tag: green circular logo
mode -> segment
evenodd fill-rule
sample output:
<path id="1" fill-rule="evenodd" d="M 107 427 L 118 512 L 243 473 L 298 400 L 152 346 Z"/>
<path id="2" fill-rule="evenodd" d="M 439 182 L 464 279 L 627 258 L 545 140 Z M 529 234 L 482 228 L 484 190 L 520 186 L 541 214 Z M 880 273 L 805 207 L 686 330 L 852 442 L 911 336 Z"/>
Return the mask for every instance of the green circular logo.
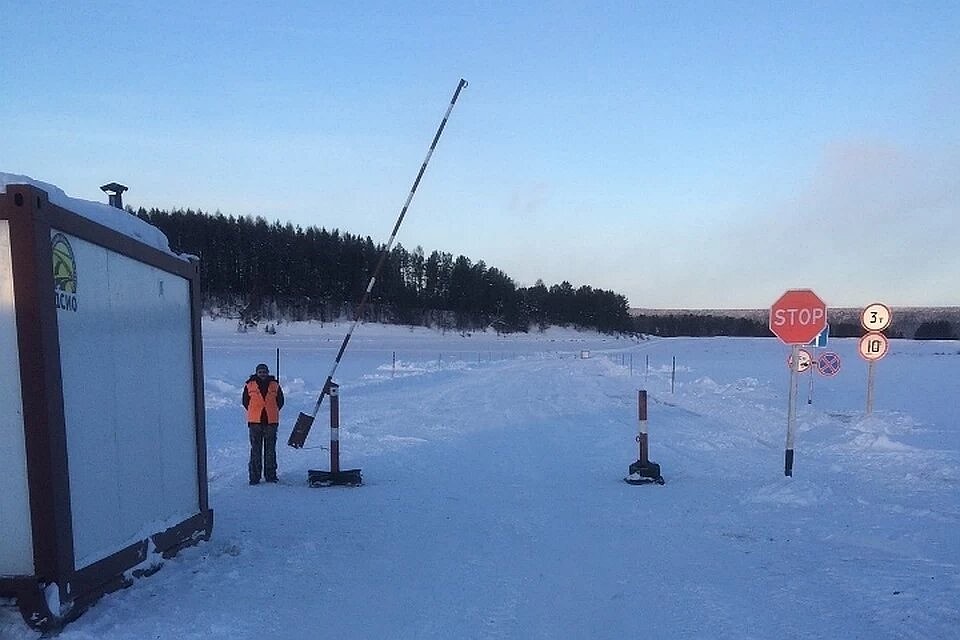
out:
<path id="1" fill-rule="evenodd" d="M 76 262 L 72 248 L 66 237 L 60 233 L 56 233 L 52 239 L 53 269 L 55 286 L 56 290 L 68 293 L 76 293 L 77 287 Z"/>

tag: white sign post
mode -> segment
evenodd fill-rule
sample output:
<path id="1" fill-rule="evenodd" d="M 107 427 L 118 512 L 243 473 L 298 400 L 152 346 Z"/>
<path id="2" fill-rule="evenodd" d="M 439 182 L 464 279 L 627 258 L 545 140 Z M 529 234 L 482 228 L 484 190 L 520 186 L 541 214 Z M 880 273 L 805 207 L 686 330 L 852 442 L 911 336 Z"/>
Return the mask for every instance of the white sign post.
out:
<path id="1" fill-rule="evenodd" d="M 799 379 L 798 374 L 800 371 L 801 362 L 799 345 L 793 344 L 791 347 L 791 356 L 789 362 L 791 372 L 788 401 L 787 433 L 785 447 L 785 463 L 784 472 L 786 476 L 792 476 L 796 422 L 796 400 L 798 393 Z"/>
<path id="2" fill-rule="evenodd" d="M 812 290 L 806 289 L 787 290 L 771 307 L 769 317 L 769 328 L 782 342 L 791 346 L 791 354 L 789 364 L 791 370 L 786 443 L 784 461 L 784 475 L 792 476 L 794 453 L 794 440 L 796 417 L 796 401 L 798 385 L 798 373 L 803 370 L 800 346 L 810 343 L 814 339 L 825 329 L 827 322 L 827 306 Z M 810 354 L 804 350 L 806 365 L 809 369 L 812 360 Z"/>
<path id="3" fill-rule="evenodd" d="M 874 397 L 875 363 L 886 355 L 889 349 L 889 343 L 887 338 L 882 332 L 891 324 L 892 316 L 889 307 L 881 303 L 872 303 L 863 310 L 860 318 L 862 327 L 868 332 L 861 337 L 858 345 L 858 349 L 861 356 L 868 361 L 868 374 L 865 412 L 868 416 L 872 414 Z"/>

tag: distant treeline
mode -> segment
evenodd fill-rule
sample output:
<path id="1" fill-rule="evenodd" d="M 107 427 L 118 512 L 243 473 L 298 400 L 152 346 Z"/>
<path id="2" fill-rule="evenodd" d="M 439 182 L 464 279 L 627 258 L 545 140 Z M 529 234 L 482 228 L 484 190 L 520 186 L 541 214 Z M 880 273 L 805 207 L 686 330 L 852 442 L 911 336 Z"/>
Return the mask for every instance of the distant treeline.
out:
<path id="1" fill-rule="evenodd" d="M 641 315 L 634 318 L 634 329 L 640 333 L 665 337 L 687 336 L 691 337 L 712 336 L 727 336 L 750 337 L 770 336 L 771 334 L 766 324 L 749 318 L 688 313 L 679 314 L 649 315 Z"/>
<path id="2" fill-rule="evenodd" d="M 263 320 L 331 320 L 352 317 L 383 249 L 370 238 L 312 226 L 307 228 L 256 218 L 188 210 L 139 209 L 134 214 L 165 232 L 173 251 L 200 256 L 201 295 L 206 312 L 239 317 L 250 324 Z M 765 319 L 715 314 L 679 313 L 630 316 L 625 296 L 585 285 L 575 288 L 567 281 L 549 286 L 538 280 L 533 287 L 518 287 L 506 273 L 481 261 L 434 250 L 428 256 L 420 246 L 410 252 L 398 243 L 387 256 L 364 315 L 364 320 L 462 330 L 490 329 L 505 333 L 557 326 L 571 326 L 609 333 L 635 333 L 662 336 L 725 336 L 772 337 Z M 958 339 L 957 331 L 949 320 L 939 320 L 920 323 L 913 335 L 904 335 L 893 327 L 888 336 L 922 339 Z M 830 333 L 834 337 L 856 337 L 863 334 L 859 324 L 832 319 Z"/>
<path id="3" fill-rule="evenodd" d="M 917 329 L 913 337 L 918 340 L 928 339 L 932 340 L 939 339 L 960 339 L 960 329 L 955 330 L 952 323 L 944 320 L 938 321 L 930 321 L 922 323 Z"/>
<path id="4" fill-rule="evenodd" d="M 712 314 L 678 313 L 674 314 L 641 315 L 633 318 L 636 332 L 666 337 L 688 336 L 692 337 L 709 336 L 771 337 L 767 322 L 752 318 Z M 911 338 L 919 340 L 942 339 L 960 339 L 951 322 L 946 320 L 922 321 L 911 336 L 894 327 L 884 332 L 891 338 Z M 860 324 L 831 320 L 829 331 L 831 338 L 861 337 L 864 331 Z"/>
<path id="5" fill-rule="evenodd" d="M 200 282 L 204 308 L 212 313 L 239 314 L 244 321 L 287 319 L 291 320 L 353 318 L 355 304 L 361 299 L 384 247 L 365 237 L 328 229 L 269 223 L 261 217 L 235 217 L 190 210 L 140 209 L 135 214 L 164 232 L 175 252 L 197 255 L 200 259 Z M 505 272 L 465 256 L 436 251 L 426 255 L 420 246 L 411 252 L 398 244 L 389 252 L 371 295 L 365 320 L 466 330 L 491 328 L 499 332 L 515 332 L 555 325 L 577 326 L 607 333 L 632 332 L 634 328 L 625 296 L 587 286 L 574 287 L 567 281 L 547 287 L 541 280 L 531 287 L 518 287 Z"/>

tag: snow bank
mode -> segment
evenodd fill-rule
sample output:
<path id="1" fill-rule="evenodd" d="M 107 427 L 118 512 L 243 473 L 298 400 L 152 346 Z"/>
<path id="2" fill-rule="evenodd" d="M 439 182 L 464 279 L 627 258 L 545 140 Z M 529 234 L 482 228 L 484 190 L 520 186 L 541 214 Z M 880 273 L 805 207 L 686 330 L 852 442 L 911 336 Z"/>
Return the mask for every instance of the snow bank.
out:
<path id="1" fill-rule="evenodd" d="M 0 193 L 5 193 L 7 185 L 22 184 L 32 185 L 46 192 L 51 203 L 83 216 L 92 221 L 125 235 L 135 238 L 143 243 L 175 256 L 182 257 L 170 250 L 168 240 L 160 230 L 135 216 L 107 204 L 74 198 L 67 196 L 64 191 L 53 185 L 33 179 L 27 176 L 0 172 Z"/>

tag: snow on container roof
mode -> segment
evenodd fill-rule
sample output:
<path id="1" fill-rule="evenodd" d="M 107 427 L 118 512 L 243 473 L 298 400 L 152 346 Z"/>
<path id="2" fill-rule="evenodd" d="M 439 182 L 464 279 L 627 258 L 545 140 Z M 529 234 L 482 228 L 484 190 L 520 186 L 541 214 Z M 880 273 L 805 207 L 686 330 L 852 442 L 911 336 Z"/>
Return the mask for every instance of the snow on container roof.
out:
<path id="1" fill-rule="evenodd" d="M 36 180 L 26 176 L 0 172 L 0 193 L 5 193 L 7 185 L 25 184 L 34 186 L 46 192 L 51 203 L 80 215 L 88 219 L 164 252 L 182 258 L 170 250 L 168 239 L 160 230 L 137 217 L 133 215 L 104 203 L 68 197 L 63 190 L 53 185 Z"/>

